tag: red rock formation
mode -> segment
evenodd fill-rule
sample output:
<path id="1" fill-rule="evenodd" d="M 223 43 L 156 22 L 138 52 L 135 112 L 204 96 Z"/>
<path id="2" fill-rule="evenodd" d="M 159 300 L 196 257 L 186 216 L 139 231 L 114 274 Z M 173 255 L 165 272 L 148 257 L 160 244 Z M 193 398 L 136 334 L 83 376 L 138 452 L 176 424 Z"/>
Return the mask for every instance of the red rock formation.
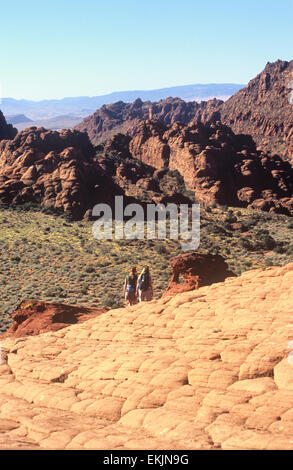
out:
<path id="1" fill-rule="evenodd" d="M 288 85 L 293 79 L 293 61 L 288 62 L 279 60 L 273 63 L 268 63 L 262 72 L 249 82 L 247 86 L 239 91 L 220 106 L 221 121 L 232 128 L 235 133 L 241 133 L 250 134 L 261 149 L 287 157 L 286 142 L 286 138 L 293 126 L 293 117 L 292 104 L 289 103 L 289 90 Z"/>
<path id="2" fill-rule="evenodd" d="M 293 79 L 293 61 L 288 62 L 279 60 L 273 63 L 268 63 L 263 71 L 250 81 L 247 86 L 231 97 L 225 102 L 215 99 L 200 103 L 192 102 L 185 102 L 178 98 L 168 98 L 157 103 L 143 102 L 139 99 L 132 103 L 125 103 L 121 101 L 113 104 L 103 106 L 92 115 L 84 119 L 75 129 L 86 131 L 94 144 L 100 143 L 118 132 L 134 136 L 141 120 L 154 119 L 168 125 L 178 122 L 184 124 L 199 121 L 205 124 L 220 121 L 232 128 L 235 133 L 250 134 L 261 149 L 267 152 L 276 153 L 286 159 L 289 155 L 286 146 L 286 139 L 293 125 L 292 106 L 289 102 L 289 91 L 288 86 Z"/>
<path id="3" fill-rule="evenodd" d="M 2 112 L 0 110 L 0 141 L 4 139 L 13 139 L 17 133 L 17 129 L 14 128 L 11 124 L 7 124 L 6 120 Z"/>
<path id="4" fill-rule="evenodd" d="M 81 131 L 87 132 L 93 144 L 98 144 L 106 140 L 117 133 L 127 134 L 131 136 L 135 135 L 138 126 L 140 122 L 149 118 L 158 120 L 165 124 L 169 125 L 175 122 L 189 123 L 194 120 L 199 120 L 205 123 L 208 123 L 219 119 L 219 107 L 223 101 L 215 99 L 200 103 L 194 102 L 186 102 L 178 98 L 168 98 L 155 103 L 149 102 L 142 102 L 139 98 L 132 103 L 125 103 L 121 101 L 113 104 L 105 105 L 100 108 L 93 114 L 87 117 L 79 124 L 74 128 Z"/>
<path id="5" fill-rule="evenodd" d="M 110 139 L 104 146 L 100 146 L 97 150 L 99 156 L 95 156 L 95 151 L 86 134 L 75 130 L 50 131 L 40 128 L 31 127 L 21 132 L 12 140 L 4 140 L 0 142 L 0 202 L 14 206 L 32 202 L 42 206 L 47 206 L 58 212 L 64 212 L 75 219 L 89 219 L 94 205 L 100 202 L 107 203 L 113 206 L 115 195 L 124 195 L 126 204 L 132 202 L 140 202 L 142 197 L 145 203 L 172 196 L 177 197 L 178 190 L 171 192 L 158 184 L 157 180 L 153 176 L 156 169 L 131 157 L 129 150 L 130 137 L 120 134 Z"/>
<path id="6" fill-rule="evenodd" d="M 100 185 L 105 183 L 105 177 L 101 168 L 92 161 L 94 152 L 87 135 L 77 131 L 64 130 L 60 132 L 31 127 L 21 132 L 12 140 L 4 140 L 0 142 L 0 198 L 1 202 L 15 205 L 30 202 L 34 202 L 44 206 L 48 206 L 60 211 L 65 212 L 77 219 L 82 217 L 85 212 L 98 198 L 98 194 L 101 190 Z"/>
<path id="7" fill-rule="evenodd" d="M 218 282 L 223 282 L 228 277 L 235 277 L 234 273 L 228 270 L 228 266 L 220 255 L 207 255 L 195 253 L 185 253 L 171 259 L 170 262 L 172 269 L 172 276 L 168 287 L 163 296 L 172 296 L 184 292 L 189 291 Z M 180 277 L 183 276 L 183 283 L 180 283 Z"/>
<path id="8" fill-rule="evenodd" d="M 135 157 L 154 167 L 159 169 L 164 168 L 168 168 L 169 164 L 170 148 L 167 142 L 161 138 L 166 130 L 166 127 L 159 121 L 154 120 L 150 121 L 143 121 L 139 123 L 136 133 L 129 146 L 131 154 Z"/>
<path id="9" fill-rule="evenodd" d="M 38 334 L 50 331 L 56 331 L 69 325 L 83 322 L 98 315 L 107 311 L 107 309 L 101 308 L 90 308 L 66 305 L 55 303 L 46 303 L 35 301 L 24 301 L 19 306 L 11 315 L 13 322 L 12 326 L 1 336 L 1 340 L 7 337 L 18 337 Z"/>
<path id="10" fill-rule="evenodd" d="M 154 166 L 159 169 L 166 168 L 178 171 L 183 176 L 186 187 L 194 191 L 196 199 L 204 205 L 208 205 L 216 203 L 227 205 L 261 208 L 266 210 L 288 214 L 293 214 L 293 170 L 290 164 L 276 155 L 272 156 L 267 155 L 261 151 L 257 151 L 254 143 L 249 135 L 235 135 L 230 128 L 219 123 L 204 126 L 200 123 L 193 123 L 186 125 L 175 123 L 171 126 L 165 126 L 160 122 L 152 120 L 140 123 L 135 136 L 130 142 L 129 146 L 132 156 Z"/>

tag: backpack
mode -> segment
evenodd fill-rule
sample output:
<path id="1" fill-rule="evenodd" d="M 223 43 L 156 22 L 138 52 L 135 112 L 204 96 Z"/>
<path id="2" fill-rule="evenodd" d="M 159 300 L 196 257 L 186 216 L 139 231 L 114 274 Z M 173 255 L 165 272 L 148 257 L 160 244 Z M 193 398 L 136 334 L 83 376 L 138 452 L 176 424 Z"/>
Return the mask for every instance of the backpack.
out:
<path id="1" fill-rule="evenodd" d="M 143 291 L 144 291 L 148 290 L 149 286 L 149 274 L 145 274 L 145 273 L 141 275 L 139 283 L 139 289 Z"/>

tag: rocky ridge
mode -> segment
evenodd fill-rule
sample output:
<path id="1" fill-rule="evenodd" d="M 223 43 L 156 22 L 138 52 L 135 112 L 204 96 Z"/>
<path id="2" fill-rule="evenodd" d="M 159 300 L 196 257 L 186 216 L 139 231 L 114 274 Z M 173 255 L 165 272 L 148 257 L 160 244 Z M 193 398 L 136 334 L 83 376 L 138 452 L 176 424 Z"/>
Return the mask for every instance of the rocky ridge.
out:
<path id="1" fill-rule="evenodd" d="M 0 449 L 132 449 L 246 449 L 292 449 L 293 369 L 288 357 L 293 336 L 292 314 L 293 306 L 293 263 L 283 267 L 250 271 L 237 278 L 229 278 L 222 282 L 193 291 L 123 309 L 111 310 L 86 322 L 56 331 L 24 338 L 8 338 L 2 341 L 2 358 L 0 382 Z"/>
<path id="2" fill-rule="evenodd" d="M 76 218 L 80 218 L 87 209 L 95 196 L 98 189 L 95 185 L 101 180 L 102 173 L 100 169 L 92 164 L 93 148 L 86 135 L 77 131 L 64 130 L 59 133 L 55 131 L 48 131 L 43 128 L 32 127 L 21 132 L 12 140 L 3 140 L 0 144 L 0 198 L 1 202 L 14 205 L 32 202 L 66 212 Z"/>
<path id="3" fill-rule="evenodd" d="M 242 134 L 235 135 L 231 129 L 219 122 L 206 125 L 197 122 L 186 125 L 175 123 L 171 126 L 167 126 L 158 121 L 150 120 L 139 123 L 135 136 L 130 141 L 129 146 L 130 152 L 133 157 L 159 169 L 165 169 L 176 170 L 181 174 L 188 189 L 194 191 L 195 198 L 204 205 L 217 204 L 248 207 L 287 214 L 293 214 L 293 170 L 291 164 L 282 160 L 278 155 L 271 156 L 258 149 L 250 136 Z"/>
<path id="4" fill-rule="evenodd" d="M 89 216 L 95 204 L 100 202 L 112 204 L 116 195 L 125 195 L 128 202 L 140 201 L 141 195 L 141 187 L 149 190 L 147 196 L 148 202 L 152 202 L 152 198 L 170 197 L 176 199 L 176 189 L 167 191 L 152 180 L 155 169 L 135 160 L 129 161 L 128 138 L 124 136 L 119 138 L 120 149 L 115 146 L 116 138 L 111 140 L 98 158 L 95 157 L 95 150 L 89 140 L 87 134 L 76 130 L 64 130 L 60 132 L 31 127 L 19 133 L 11 140 L 1 140 L 0 145 L 0 202 L 6 204 L 15 206 L 27 203 L 33 203 L 67 214 L 72 218 L 77 220 Z M 111 152 L 118 156 L 118 163 L 107 157 Z"/>
<path id="5" fill-rule="evenodd" d="M 17 129 L 14 128 L 11 124 L 7 124 L 6 120 L 2 112 L 0 110 L 0 141 L 4 139 L 13 139 L 17 133 Z"/>
<path id="6" fill-rule="evenodd" d="M 225 101 L 215 99 L 199 102 L 186 102 L 178 98 L 167 98 L 156 103 L 144 102 L 138 99 L 132 103 L 119 102 L 101 107 L 93 114 L 85 119 L 75 128 L 87 132 L 93 144 L 101 143 L 111 136 L 119 132 L 133 136 L 136 132 L 139 122 L 148 119 L 157 119 L 167 126 L 176 122 L 184 124 L 200 121 L 204 124 L 219 121 L 231 127 L 235 134 L 247 134 L 251 135 L 259 147 L 266 152 L 279 155 L 286 159 L 292 155 L 292 149 L 287 147 L 287 138 L 293 126 L 293 116 L 292 105 L 289 101 L 290 84 L 293 80 L 293 61 L 283 61 L 279 60 L 273 63 L 268 62 L 263 71 L 250 81 L 248 85 Z"/>
<path id="7" fill-rule="evenodd" d="M 289 101 L 289 85 L 293 78 L 293 60 L 289 62 L 279 60 L 273 63 L 268 62 L 262 72 L 249 82 L 247 86 L 228 99 L 226 102 L 220 105 L 220 110 L 221 121 L 232 128 L 235 133 L 241 133 L 250 134 L 261 149 L 267 152 L 276 153 L 286 158 L 288 155 L 288 150 L 286 147 L 286 139 L 293 127 L 293 108 Z"/>
<path id="8" fill-rule="evenodd" d="M 5 204 L 18 205 L 32 202 L 67 214 L 75 219 L 88 218 L 94 205 L 100 202 L 112 204 L 116 195 L 125 195 L 127 202 L 154 203 L 191 203 L 186 190 L 192 191 L 196 199 L 205 206 L 215 204 L 248 207 L 291 215 L 293 211 L 293 167 L 276 155 L 270 156 L 258 150 L 250 136 L 234 134 L 230 128 L 218 122 L 205 125 L 197 122 L 186 125 L 175 123 L 168 127 L 155 119 L 139 122 L 134 138 L 119 133 L 94 150 L 86 133 L 75 130 L 49 131 L 42 128 L 29 128 L 16 135 L 13 140 L 1 140 L 0 145 L 0 201 Z"/>
<path id="9" fill-rule="evenodd" d="M 95 145 L 99 144 L 118 133 L 134 136 L 140 122 L 149 119 L 155 119 L 160 121 L 164 124 L 169 125 L 175 122 L 180 122 L 186 124 L 194 120 L 198 120 L 207 123 L 219 119 L 218 107 L 223 101 L 215 99 L 199 103 L 195 102 L 186 102 L 179 98 L 170 98 L 172 97 L 157 102 L 143 101 L 138 98 L 132 103 L 126 103 L 120 101 L 113 104 L 105 105 L 100 108 L 93 114 L 87 117 L 79 124 L 74 128 L 80 131 L 87 132 L 91 141 Z"/>

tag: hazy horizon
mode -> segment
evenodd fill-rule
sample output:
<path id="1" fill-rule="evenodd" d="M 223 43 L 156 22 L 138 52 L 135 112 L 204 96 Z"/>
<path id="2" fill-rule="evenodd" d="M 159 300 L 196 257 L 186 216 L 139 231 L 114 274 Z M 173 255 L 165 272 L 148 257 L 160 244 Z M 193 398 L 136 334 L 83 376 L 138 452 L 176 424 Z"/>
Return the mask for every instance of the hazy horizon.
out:
<path id="1" fill-rule="evenodd" d="M 219 2 L 215 0 L 205 3 L 194 0 L 183 0 L 179 3 L 174 0 L 150 0 L 146 3 L 129 0 L 120 1 L 98 0 L 62 0 L 52 0 L 41 5 L 35 0 L 15 0 L 12 7 L 6 3 L 1 6 L 1 17 L 6 20 L 1 23 L 0 40 L 2 45 L 0 71 L 1 96 L 37 101 L 85 96 L 101 96 L 123 90 L 150 90 L 195 84 L 226 83 L 245 84 L 262 70 L 267 62 L 290 59 L 293 49 L 292 30 L 293 0 L 283 0 L 281 6 L 273 0 L 247 0 L 245 4 L 226 0 Z"/>
<path id="2" fill-rule="evenodd" d="M 21 98 L 16 98 L 12 96 L 0 96 L 0 105 L 2 100 L 28 101 L 38 103 L 44 101 L 49 101 L 56 100 L 56 101 L 69 99 L 82 98 L 92 98 L 99 97 L 108 96 L 120 93 L 134 93 L 147 92 L 167 90 L 171 89 L 188 87 L 197 86 L 211 86 L 218 85 L 227 86 L 232 85 L 241 86 L 245 87 L 247 83 L 239 83 L 225 82 L 221 83 L 217 82 L 208 82 L 206 83 L 198 83 L 169 86 L 170 87 L 161 87 L 146 89 L 136 89 L 134 90 L 130 89 L 124 90 L 114 90 L 108 93 L 103 94 L 99 95 L 98 94 L 94 95 L 86 95 L 88 94 L 81 95 L 69 96 L 65 96 L 58 98 L 50 98 L 34 99 L 30 99 L 25 97 Z"/>

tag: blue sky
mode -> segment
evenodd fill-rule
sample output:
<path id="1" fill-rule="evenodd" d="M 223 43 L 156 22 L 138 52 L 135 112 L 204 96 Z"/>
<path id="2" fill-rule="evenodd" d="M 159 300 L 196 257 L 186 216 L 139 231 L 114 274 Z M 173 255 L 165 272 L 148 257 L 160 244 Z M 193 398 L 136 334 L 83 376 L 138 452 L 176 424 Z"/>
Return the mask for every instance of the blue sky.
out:
<path id="1" fill-rule="evenodd" d="M 37 100 L 85 95 L 92 96 L 122 90 L 151 89 L 197 83 L 246 83 L 263 69 L 266 63 L 280 59 L 291 60 L 293 48 L 293 0 L 209 0 L 57 0 L 43 2 L 32 0 L 13 0 L 13 2 L 0 2 L 0 83 L 2 87 L 2 96 Z"/>

